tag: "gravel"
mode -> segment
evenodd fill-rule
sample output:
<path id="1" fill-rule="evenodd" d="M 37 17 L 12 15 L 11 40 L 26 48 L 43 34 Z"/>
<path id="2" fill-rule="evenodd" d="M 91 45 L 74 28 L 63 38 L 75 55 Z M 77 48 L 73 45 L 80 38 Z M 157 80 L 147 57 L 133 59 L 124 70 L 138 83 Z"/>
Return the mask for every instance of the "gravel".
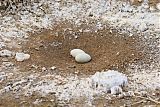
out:
<path id="1" fill-rule="evenodd" d="M 109 92 L 110 89 L 111 91 L 111 93 L 114 94 L 118 94 L 122 93 L 122 86 L 127 85 L 127 76 L 126 78 L 124 74 L 118 72 L 118 71 L 109 70 L 107 71 L 108 70 L 101 72 L 100 71 L 97 76 L 97 73 L 88 77 L 82 78 L 77 77 L 79 76 L 69 76 L 66 78 L 59 75 L 47 75 L 42 77 L 45 77 L 44 79 L 40 81 L 35 83 L 34 80 L 36 80 L 37 76 L 31 75 L 27 77 L 21 79 L 7 86 L 0 90 L 0 94 L 2 94 L 9 91 L 17 92 L 18 93 L 22 91 L 25 96 L 28 96 L 28 94 L 32 95 L 34 92 L 38 92 L 44 96 L 50 93 L 55 93 L 55 94 L 58 99 L 58 100 L 63 101 L 69 102 L 72 99 L 77 99 L 82 97 L 82 96 L 86 98 L 88 103 L 94 100 L 94 95 L 103 95 Z M 50 80 L 46 78 L 47 77 L 52 77 L 55 79 Z M 5 77 L 2 74 L 3 78 Z"/>
<path id="2" fill-rule="evenodd" d="M 4 49 L 5 50 L 1 50 L 0 53 L 0 57 L 11 57 L 13 54 L 14 53 L 8 50 Z"/>
<path id="3" fill-rule="evenodd" d="M 96 30 L 101 29 L 107 25 L 111 30 L 111 34 L 113 29 L 117 29 L 120 34 L 126 33 L 129 36 L 138 35 L 142 40 L 141 42 L 147 47 L 141 51 L 147 51 L 153 61 L 150 65 L 146 65 L 142 63 L 135 65 L 130 65 L 127 70 L 131 73 L 127 74 L 128 80 L 124 75 L 118 74 L 123 79 L 118 78 L 112 81 L 118 80 L 121 83 L 116 83 L 118 86 L 128 81 L 128 90 L 135 91 L 151 90 L 155 90 L 160 89 L 160 71 L 159 67 L 160 63 L 160 50 L 159 52 L 160 44 L 160 36 L 159 15 L 160 7 L 158 2 L 155 8 L 149 7 L 144 3 L 139 6 L 131 6 L 127 3 L 119 1 L 111 1 L 101 0 L 97 1 L 93 0 L 85 0 L 80 2 L 76 2 L 72 0 L 62 1 L 62 2 L 58 0 L 54 1 L 50 0 L 40 0 L 40 4 L 35 4 L 32 6 L 27 6 L 27 9 L 31 8 L 32 13 L 25 10 L 17 11 L 16 15 L 7 15 L 0 18 L 0 50 L 8 46 L 10 42 L 16 41 L 17 39 L 21 41 L 28 39 L 28 32 L 40 32 L 44 29 L 52 29 L 52 27 L 56 22 L 68 20 L 69 22 L 79 26 L 84 22 L 89 25 L 89 20 L 96 20 Z M 14 80 L 12 85 L 7 82 L 0 89 L 0 94 L 2 94 L 11 91 L 18 92 L 22 91 L 26 95 L 30 95 L 33 91 L 39 92 L 42 94 L 47 94 L 51 92 L 55 92 L 58 97 L 58 99 L 62 100 L 67 101 L 73 98 L 83 96 L 87 97 L 89 103 L 92 101 L 94 95 L 102 95 L 106 92 L 106 88 L 102 87 L 100 89 L 96 89 L 92 88 L 92 78 L 97 76 L 99 72 L 94 75 L 89 77 L 83 78 L 76 76 L 72 76 L 64 77 L 57 75 L 46 75 L 40 76 L 39 74 L 29 75 L 28 74 L 24 75 L 20 74 L 15 66 L 13 70 L 13 74 L 7 73 L 11 70 L 8 68 L 13 66 L 10 62 L 7 63 L 2 63 L 6 66 L 0 67 L 0 82 L 4 81 L 9 77 Z M 20 53 L 16 53 L 16 57 L 15 57 L 17 61 L 22 61 L 30 58 L 30 54 Z M 11 57 L 13 54 L 13 52 L 5 49 L 0 51 L 0 57 Z M 112 88 L 111 93 L 115 94 L 122 93 L 120 87 L 115 88 L 110 87 L 108 88 Z M 109 80 L 104 82 L 97 80 L 98 84 L 105 85 Z M 54 80 L 42 79 L 48 77 L 54 77 Z M 90 29 L 85 29 L 84 32 L 90 32 Z M 57 46 L 57 43 L 53 43 L 53 45 Z M 107 78 L 99 78 L 103 80 Z M 132 94 L 134 93 L 130 93 L 125 96 Z M 39 76 L 40 80 L 36 78 Z M 39 81 L 33 81 L 37 79 Z M 98 75 L 101 76 L 106 76 L 104 75 Z M 93 80 L 95 81 L 95 77 Z"/>

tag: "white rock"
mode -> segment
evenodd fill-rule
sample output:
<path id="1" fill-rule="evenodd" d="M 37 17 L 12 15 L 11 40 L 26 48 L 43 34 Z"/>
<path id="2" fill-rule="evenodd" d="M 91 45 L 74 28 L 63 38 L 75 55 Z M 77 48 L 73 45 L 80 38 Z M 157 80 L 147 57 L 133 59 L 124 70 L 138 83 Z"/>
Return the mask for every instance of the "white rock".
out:
<path id="1" fill-rule="evenodd" d="M 56 68 L 57 67 L 53 66 L 52 65 L 51 70 L 55 70 Z"/>
<path id="2" fill-rule="evenodd" d="M 74 58 L 75 57 L 79 54 L 81 53 L 85 53 L 83 50 L 79 49 L 74 49 L 70 51 L 70 56 L 71 54 Z"/>
<path id="3" fill-rule="evenodd" d="M 92 81 L 92 84 L 93 88 L 101 87 L 105 87 L 107 89 L 105 90 L 110 90 L 112 87 L 117 86 L 124 86 L 128 84 L 128 82 L 127 77 L 123 74 L 117 71 L 111 70 L 107 70 L 109 71 L 101 72 L 97 72 L 91 77 Z"/>
<path id="4" fill-rule="evenodd" d="M 157 9 L 160 10 L 160 3 L 157 3 L 156 6 Z"/>
<path id="5" fill-rule="evenodd" d="M 142 32 L 146 31 L 148 28 L 146 24 L 147 23 L 141 23 L 139 26 L 139 30 Z"/>
<path id="6" fill-rule="evenodd" d="M 0 49 L 4 48 L 6 46 L 4 42 L 0 42 Z"/>
<path id="7" fill-rule="evenodd" d="M 2 66 L 3 65 L 6 67 L 11 67 L 15 65 L 11 62 L 2 62 Z"/>
<path id="8" fill-rule="evenodd" d="M 149 9 L 149 5 L 145 4 L 143 6 L 144 9 Z"/>
<path id="9" fill-rule="evenodd" d="M 18 53 L 17 51 L 15 58 L 17 61 L 22 61 L 26 60 L 30 58 L 30 55 L 28 54 L 22 53 Z"/>
<path id="10" fill-rule="evenodd" d="M 129 91 L 127 92 L 123 92 L 123 95 L 126 97 L 130 97 L 135 96 L 135 95 L 133 91 Z"/>
<path id="11" fill-rule="evenodd" d="M 11 57 L 13 53 L 11 51 L 4 49 L 5 50 L 1 50 L 0 53 L 0 57 Z"/>
<path id="12" fill-rule="evenodd" d="M 114 86 L 109 90 L 111 90 L 111 94 L 117 95 L 115 94 L 121 94 L 123 92 L 121 87 L 119 86 Z"/>
<path id="13" fill-rule="evenodd" d="M 7 76 L 5 72 L 0 72 L 0 82 L 1 82 L 6 79 Z"/>
<path id="14" fill-rule="evenodd" d="M 151 10 L 149 11 L 153 11 L 152 12 L 156 10 L 157 9 L 153 6 L 152 5 L 149 9 Z"/>
<path id="15" fill-rule="evenodd" d="M 91 56 L 89 54 L 83 53 L 78 54 L 75 58 L 76 62 L 81 63 L 86 63 L 90 61 L 91 60 Z"/>
<path id="16" fill-rule="evenodd" d="M 42 72 L 47 71 L 47 68 L 46 67 L 42 67 Z"/>

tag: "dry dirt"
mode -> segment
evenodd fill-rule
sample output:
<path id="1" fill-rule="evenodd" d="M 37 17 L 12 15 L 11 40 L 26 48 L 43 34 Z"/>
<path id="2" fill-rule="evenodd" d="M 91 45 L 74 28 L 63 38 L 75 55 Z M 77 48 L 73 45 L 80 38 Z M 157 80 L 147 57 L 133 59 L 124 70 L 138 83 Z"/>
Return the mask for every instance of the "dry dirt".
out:
<path id="1" fill-rule="evenodd" d="M 84 25 L 78 27 L 74 25 L 67 22 L 57 24 L 52 30 L 43 30 L 40 32 L 35 34 L 31 34 L 30 39 L 22 45 L 22 50 L 24 50 L 32 56 L 29 60 L 22 62 L 16 62 L 15 60 L 16 65 L 20 66 L 20 72 L 27 72 L 31 70 L 33 65 L 39 66 L 38 67 L 37 71 L 41 72 L 43 66 L 44 67 L 49 68 L 53 66 L 57 67 L 59 73 L 63 75 L 78 72 L 78 74 L 93 74 L 97 71 L 101 71 L 105 69 L 115 69 L 125 73 L 125 74 L 130 73 L 125 70 L 129 64 L 144 60 L 144 62 L 147 57 L 141 51 L 140 49 L 143 48 L 139 38 L 135 35 L 131 37 L 123 34 L 118 34 L 116 30 L 112 29 L 112 34 L 110 28 L 106 27 L 105 29 L 100 30 L 96 32 L 95 31 L 94 27 L 90 26 Z M 3 96 L 0 101 L 0 107 L 16 107 L 20 106 L 27 107 L 29 106 L 34 107 L 56 107 L 56 106 L 60 107 L 66 105 L 57 103 L 56 99 L 52 94 L 52 97 L 49 95 L 45 97 L 37 94 L 30 97 L 19 96 L 22 99 L 14 99 L 9 93 L 8 96 Z M 154 105 L 154 103 L 149 101 L 149 102 L 141 98 L 130 97 L 120 98 L 114 97 L 110 100 L 106 100 L 99 98 L 94 101 L 94 105 L 97 107 L 111 106 L 117 107 L 121 105 L 130 105 L 134 104 L 133 107 L 137 107 L 137 106 L 141 107 L 144 105 Z M 72 48 L 80 48 L 84 50 L 92 56 L 91 62 L 84 64 L 80 64 L 76 63 L 69 53 Z M 77 107 L 85 106 L 78 101 L 76 102 L 70 102 Z M 38 105 L 34 105 L 33 103 L 37 98 L 43 101 Z M 90 32 L 85 32 L 86 27 L 94 30 Z M 140 101 L 138 100 L 143 101 L 137 104 L 136 103 Z M 50 101 L 51 99 L 55 101 L 52 102 Z M 157 96 L 159 95 L 157 92 Z"/>
<path id="2" fill-rule="evenodd" d="M 111 69 L 115 70 L 124 71 L 126 74 L 125 70 L 128 65 L 132 63 L 135 63 L 136 61 L 144 59 L 144 57 L 143 53 L 138 50 L 138 41 L 139 41 L 136 36 L 137 35 L 130 37 L 116 33 L 113 29 L 113 33 L 110 33 L 110 30 L 107 28 L 94 32 L 94 30 L 91 32 L 84 32 L 83 30 L 88 26 L 84 25 L 83 25 L 78 28 L 71 24 L 65 22 L 60 24 L 59 24 L 52 29 L 54 30 L 45 30 L 41 33 L 37 34 L 31 34 L 31 39 L 27 42 L 23 48 L 26 51 L 31 55 L 31 59 L 22 63 L 16 63 L 21 66 L 20 68 L 25 71 L 29 70 L 32 65 L 36 65 L 40 68 L 44 67 L 48 68 L 54 66 L 64 73 L 73 73 L 77 72 L 80 74 L 93 74 L 97 71 L 101 71 L 105 69 Z M 80 64 L 76 63 L 74 59 L 70 55 L 70 50 L 74 49 L 75 48 L 79 48 L 90 54 L 92 56 L 92 60 L 88 63 L 84 64 Z M 83 32 L 79 32 L 80 28 L 82 29 Z M 73 30 L 69 30 L 70 27 Z M 72 33 L 69 32 L 74 32 Z"/>
<path id="3" fill-rule="evenodd" d="M 58 24 L 51 30 L 44 30 L 36 34 L 31 34 L 30 39 L 26 43 L 22 44 L 23 49 L 32 56 L 29 60 L 22 62 L 14 62 L 21 68 L 20 71 L 23 72 L 28 72 L 32 69 L 32 65 L 35 65 L 39 68 L 37 69 L 41 74 L 42 67 L 51 68 L 49 67 L 56 66 L 59 73 L 63 75 L 63 76 L 72 73 L 78 72 L 78 74 L 84 74 L 86 75 L 93 74 L 97 71 L 101 71 L 105 69 L 114 69 L 118 70 L 122 72 L 129 73 L 125 70 L 129 64 L 134 63 L 140 60 L 145 60 L 146 56 L 139 50 L 140 45 L 139 40 L 136 35 L 130 37 L 126 35 L 122 35 L 117 33 L 114 29 L 110 32 L 110 28 L 106 27 L 105 29 L 95 32 L 95 29 L 90 26 L 83 25 L 79 27 L 76 26 L 67 22 L 62 23 Z M 34 107 L 56 107 L 56 106 L 60 107 L 66 104 L 59 104 L 56 99 L 53 95 L 43 96 L 36 94 L 29 97 L 24 96 L 20 96 L 21 99 L 14 99 L 9 93 L 8 96 L 4 96 L 0 101 L 0 107 L 10 107 L 8 106 L 16 107 L 20 106 L 27 107 L 29 106 Z M 96 107 L 112 106 L 117 107 L 121 105 L 133 105 L 133 107 L 137 107 L 137 105 L 144 105 L 149 104 L 147 105 L 155 104 L 152 102 L 147 102 L 143 101 L 137 104 L 133 104 L 144 99 L 133 97 L 118 98 L 114 97 L 110 100 L 104 100 L 104 98 L 98 98 L 93 102 Z M 76 63 L 69 53 L 72 48 L 79 48 L 83 49 L 90 54 L 92 58 L 91 62 L 84 64 L 80 64 Z M 82 102 L 76 101 L 78 102 L 71 102 L 72 105 L 79 107 L 85 106 Z M 37 98 L 43 101 L 38 105 L 34 105 L 33 103 Z M 88 27 L 94 31 L 91 32 L 85 32 L 85 29 Z M 52 102 L 50 101 L 51 99 L 55 101 Z M 81 27 L 82 33 L 80 30 Z"/>
<path id="4" fill-rule="evenodd" d="M 97 71 L 100 71 L 106 69 L 111 69 L 118 70 L 125 73 L 125 74 L 130 73 L 125 70 L 129 64 L 135 63 L 139 61 L 146 61 L 148 56 L 144 56 L 147 54 L 141 52 L 142 47 L 143 49 L 143 44 L 140 44 L 140 39 L 136 34 L 131 37 L 127 35 L 118 34 L 114 29 L 112 34 L 110 31 L 110 28 L 107 27 L 104 29 L 94 32 L 95 31 L 94 27 L 90 26 L 84 24 L 84 25 L 78 27 L 66 22 L 58 24 L 51 30 L 44 30 L 36 34 L 32 34 L 29 38 L 28 42 L 22 43 L 22 50 L 24 50 L 32 56 L 29 60 L 22 62 L 14 62 L 19 66 L 21 72 L 27 72 L 32 69 L 32 65 L 38 66 L 38 70 L 40 73 L 42 67 L 49 68 L 53 66 L 56 66 L 59 72 L 63 74 L 74 73 L 78 73 L 79 75 L 84 74 L 93 74 Z M 50 102 L 50 99 L 54 99 L 49 96 L 42 97 L 41 95 L 37 95 L 29 97 L 20 96 L 22 100 L 15 99 L 11 96 L 4 96 L 0 98 L 0 107 L 17 107 L 21 106 L 26 107 L 30 106 L 33 107 L 37 107 L 31 103 L 38 98 L 43 100 L 42 104 L 38 105 L 38 107 L 51 107 L 62 106 L 59 104 L 57 104 L 57 101 Z M 147 105 L 156 105 L 153 102 L 145 100 L 141 103 L 136 103 L 144 99 L 140 98 L 131 97 L 121 98 L 114 98 L 111 100 L 98 99 L 94 101 L 96 107 L 112 106 L 117 107 L 121 105 L 124 106 L 125 104 L 130 105 L 134 103 L 133 107 L 141 107 Z M 75 62 L 73 58 L 69 54 L 70 50 L 74 48 L 80 48 L 84 50 L 92 56 L 91 62 L 84 64 L 79 64 Z M 155 5 L 159 0 L 151 0 L 149 5 Z M 89 27 L 94 31 L 91 32 L 85 32 L 84 30 Z M 81 102 L 75 102 L 75 106 L 81 107 Z M 133 4 L 140 5 L 137 1 Z M 157 92 L 155 96 L 159 96 L 159 93 Z M 144 63 L 149 63 L 148 61 Z"/>

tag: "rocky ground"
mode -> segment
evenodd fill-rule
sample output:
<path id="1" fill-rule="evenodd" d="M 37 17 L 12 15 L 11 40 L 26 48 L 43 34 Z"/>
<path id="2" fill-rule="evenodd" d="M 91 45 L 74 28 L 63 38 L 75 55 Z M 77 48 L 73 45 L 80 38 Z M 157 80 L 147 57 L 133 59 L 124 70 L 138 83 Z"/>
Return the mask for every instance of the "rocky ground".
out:
<path id="1" fill-rule="evenodd" d="M 91 0 L 78 1 L 70 0 L 58 0 L 54 1 L 50 0 L 46 1 L 40 0 L 41 1 L 30 6 L 25 6 L 18 10 L 12 9 L 8 11 L 2 11 L 0 18 L 0 63 L 0 107 L 23 106 L 25 107 L 32 106 L 44 107 L 49 106 L 53 107 L 57 106 L 86 107 L 90 106 L 101 107 L 107 106 L 112 107 L 127 106 L 140 106 L 150 107 L 148 106 L 158 107 L 160 104 L 160 52 L 160 4 L 157 0 L 145 1 L 136 1 L 131 5 L 125 1 L 111 1 L 101 0 L 97 1 Z M 95 76 L 97 72 L 105 72 L 109 70 L 115 70 L 124 74 L 128 79 L 128 84 L 122 88 L 124 91 L 116 95 L 112 94 L 108 91 L 104 90 L 104 86 L 97 87 L 92 87 L 92 80 Z M 69 53 L 73 48 L 80 48 L 84 50 L 92 56 L 92 59 L 89 63 L 81 64 L 76 63 Z M 119 78 L 118 81 L 122 79 Z"/>

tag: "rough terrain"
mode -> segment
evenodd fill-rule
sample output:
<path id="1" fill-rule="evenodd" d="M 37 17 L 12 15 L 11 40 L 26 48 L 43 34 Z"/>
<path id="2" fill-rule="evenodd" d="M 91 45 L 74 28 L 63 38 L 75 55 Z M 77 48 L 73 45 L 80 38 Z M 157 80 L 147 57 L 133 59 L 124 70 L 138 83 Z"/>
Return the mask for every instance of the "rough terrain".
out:
<path id="1" fill-rule="evenodd" d="M 98 107 L 109 106 L 113 107 L 124 106 L 140 106 L 150 107 L 148 106 L 158 107 L 160 104 L 160 47 L 160 10 L 156 7 L 159 1 L 145 1 L 141 3 L 137 1 L 130 5 L 129 3 L 120 1 L 111 1 L 101 0 L 97 1 L 91 0 L 78 1 L 70 0 L 66 1 L 52 0 L 45 1 L 41 0 L 40 2 L 23 8 L 14 14 L 9 13 L 0 17 L 0 46 L 1 52 L 5 49 L 10 50 L 1 53 L 0 62 L 0 106 L 4 107 L 19 106 L 40 106 L 44 107 L 49 106 L 53 107 L 58 106 L 84 107 L 93 106 Z M 103 72 L 106 70 L 116 70 L 127 75 L 129 83 L 126 87 L 123 88 L 123 93 L 117 95 L 113 95 L 108 92 L 103 91 L 97 88 L 93 89 L 90 85 L 90 78 L 97 72 Z M 84 64 L 77 64 L 69 54 L 70 50 L 74 48 L 80 48 L 86 51 L 92 56 L 91 62 Z M 16 61 L 15 56 L 16 52 L 22 52 L 31 56 L 30 58 L 23 61 Z"/>

